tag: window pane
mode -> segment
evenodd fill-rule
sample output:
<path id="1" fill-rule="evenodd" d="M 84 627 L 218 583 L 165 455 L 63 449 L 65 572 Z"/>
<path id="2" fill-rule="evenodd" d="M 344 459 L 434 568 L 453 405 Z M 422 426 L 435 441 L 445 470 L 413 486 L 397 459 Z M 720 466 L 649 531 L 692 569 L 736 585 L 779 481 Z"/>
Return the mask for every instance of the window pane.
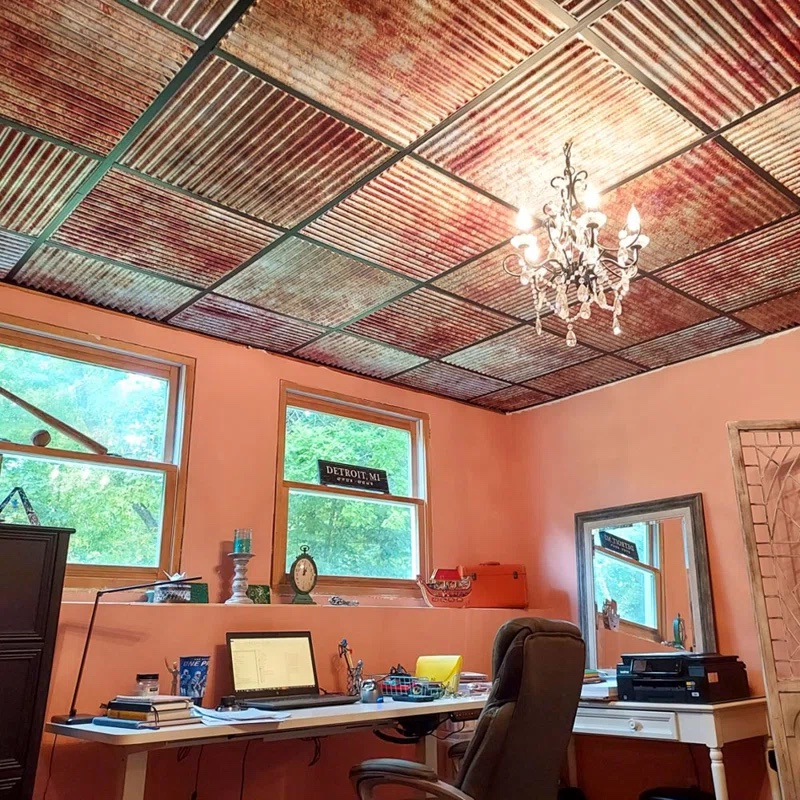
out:
<path id="1" fill-rule="evenodd" d="M 338 497 L 328 494 L 292 489 L 289 493 L 288 507 L 287 571 L 303 545 L 307 545 L 318 566 L 321 575 L 411 579 L 417 576 L 419 567 L 416 507 L 412 504 L 391 503 L 385 501 Z"/>
<path id="2" fill-rule="evenodd" d="M 644 563 L 652 564 L 652 555 L 650 551 L 649 522 L 638 522 L 631 525 L 607 526 L 603 526 L 593 530 L 594 545 L 598 547 L 601 546 L 599 536 L 600 531 L 605 531 L 625 540 L 636 544 L 639 560 Z"/>
<path id="3" fill-rule="evenodd" d="M 411 437 L 409 431 L 355 419 L 289 406 L 286 410 L 286 427 L 284 469 L 284 480 L 319 484 L 317 459 L 321 459 L 361 466 L 387 470 L 390 492 L 395 495 L 411 497 Z"/>
<path id="4" fill-rule="evenodd" d="M 597 609 L 601 610 L 606 599 L 615 600 L 618 606 L 617 610 L 621 618 L 654 629 L 658 629 L 658 616 L 655 575 L 649 571 L 598 552 L 594 552 L 594 570 L 595 598 Z"/>
<path id="5" fill-rule="evenodd" d="M 169 385 L 166 379 L 59 357 L 44 353 L 0 345 L 0 385 L 17 396 L 87 435 L 116 455 L 144 460 L 160 460 L 164 459 Z M 22 444 L 30 444 L 32 432 L 46 428 L 52 435 L 51 447 L 86 453 L 86 448 L 47 425 L 6 398 L 0 397 L 0 438 Z"/>
<path id="6" fill-rule="evenodd" d="M 165 477 L 163 473 L 119 468 L 61 460 L 27 457 L 0 453 L 0 502 L 15 486 L 23 488 L 42 524 L 76 529 L 70 540 L 69 563 L 123 566 L 158 566 L 159 562 L 164 497 Z M 28 523 L 25 512 L 16 495 L 0 515 L 5 522 Z"/>

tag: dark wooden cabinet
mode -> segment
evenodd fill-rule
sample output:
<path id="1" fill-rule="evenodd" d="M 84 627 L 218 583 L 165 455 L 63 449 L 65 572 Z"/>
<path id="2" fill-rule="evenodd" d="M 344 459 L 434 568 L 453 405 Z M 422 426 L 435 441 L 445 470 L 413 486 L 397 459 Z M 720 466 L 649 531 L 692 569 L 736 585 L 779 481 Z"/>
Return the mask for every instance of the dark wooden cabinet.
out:
<path id="1" fill-rule="evenodd" d="M 28 800 L 32 797 L 47 700 L 70 534 L 72 530 L 0 523 L 0 800 Z"/>

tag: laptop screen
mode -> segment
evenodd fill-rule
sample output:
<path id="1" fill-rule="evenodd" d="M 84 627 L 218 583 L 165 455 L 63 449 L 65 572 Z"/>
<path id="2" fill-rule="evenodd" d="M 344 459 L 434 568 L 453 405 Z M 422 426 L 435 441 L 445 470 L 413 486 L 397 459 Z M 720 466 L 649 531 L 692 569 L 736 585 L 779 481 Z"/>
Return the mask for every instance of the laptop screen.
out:
<path id="1" fill-rule="evenodd" d="M 318 693 L 317 681 L 310 632 L 272 632 L 268 633 L 229 633 L 227 637 L 231 660 L 235 695 L 272 697 L 277 696 Z"/>

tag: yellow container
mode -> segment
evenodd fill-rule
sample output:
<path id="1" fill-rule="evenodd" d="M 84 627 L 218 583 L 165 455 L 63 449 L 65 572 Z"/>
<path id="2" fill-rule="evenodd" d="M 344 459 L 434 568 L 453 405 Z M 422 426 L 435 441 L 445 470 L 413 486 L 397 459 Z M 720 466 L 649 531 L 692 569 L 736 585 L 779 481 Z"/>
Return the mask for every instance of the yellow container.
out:
<path id="1" fill-rule="evenodd" d="M 463 657 L 459 655 L 433 655 L 429 656 L 420 656 L 417 661 L 414 676 L 440 682 L 444 685 L 446 693 L 457 693 L 459 686 L 459 676 L 462 670 Z"/>

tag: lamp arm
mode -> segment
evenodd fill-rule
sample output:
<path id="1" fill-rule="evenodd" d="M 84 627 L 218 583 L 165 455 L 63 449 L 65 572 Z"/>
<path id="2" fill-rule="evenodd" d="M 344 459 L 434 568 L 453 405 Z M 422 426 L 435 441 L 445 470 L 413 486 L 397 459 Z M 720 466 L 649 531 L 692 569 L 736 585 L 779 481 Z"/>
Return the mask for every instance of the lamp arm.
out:
<path id="1" fill-rule="evenodd" d="M 202 576 L 196 576 L 189 578 L 184 578 L 177 580 L 167 580 L 120 587 L 116 587 L 98 590 L 96 594 L 85 639 L 81 660 L 69 712 L 69 717 L 75 717 L 77 713 L 76 704 L 89 647 L 100 597 L 106 594 L 145 588 L 151 588 L 167 584 L 184 583 L 200 580 Z"/>

